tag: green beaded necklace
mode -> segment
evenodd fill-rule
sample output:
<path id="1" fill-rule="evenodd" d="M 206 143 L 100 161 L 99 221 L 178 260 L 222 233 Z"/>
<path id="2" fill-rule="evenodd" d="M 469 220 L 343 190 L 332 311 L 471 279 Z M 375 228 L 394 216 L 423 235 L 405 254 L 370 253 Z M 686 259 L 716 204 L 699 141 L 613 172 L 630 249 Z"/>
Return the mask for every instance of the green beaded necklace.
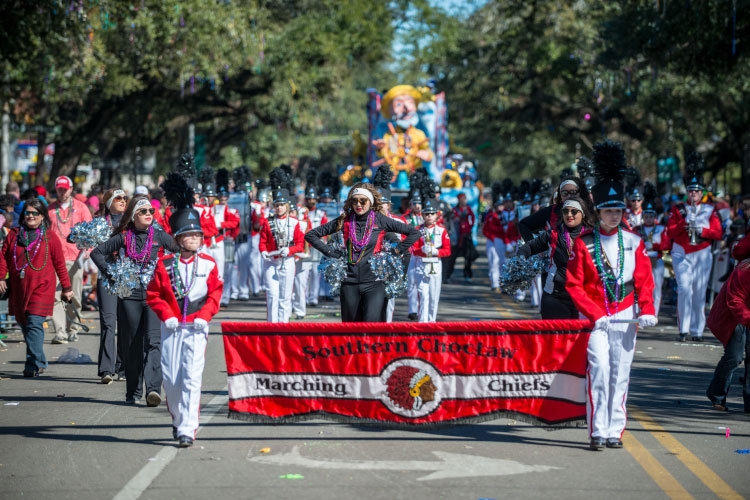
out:
<path id="1" fill-rule="evenodd" d="M 595 263 L 604 288 L 604 297 L 607 316 L 611 316 L 609 308 L 610 296 L 616 301 L 615 315 L 619 309 L 619 304 L 622 300 L 624 295 L 624 287 L 622 286 L 624 271 L 624 249 L 622 228 L 617 226 L 618 238 L 618 245 L 617 268 L 613 269 L 602 249 L 600 235 L 600 225 L 597 223 L 594 234 Z M 613 272 L 608 271 L 603 264 L 605 259 Z M 614 290 L 611 288 L 614 283 Z M 618 272 L 617 276 L 613 273 Z"/>

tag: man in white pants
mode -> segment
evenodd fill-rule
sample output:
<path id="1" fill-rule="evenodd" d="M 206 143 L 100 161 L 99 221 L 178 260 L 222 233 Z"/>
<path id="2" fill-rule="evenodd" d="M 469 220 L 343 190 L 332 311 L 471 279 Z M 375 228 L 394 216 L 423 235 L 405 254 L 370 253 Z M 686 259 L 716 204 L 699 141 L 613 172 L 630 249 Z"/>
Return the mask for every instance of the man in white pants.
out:
<path id="1" fill-rule="evenodd" d="M 321 260 L 322 254 L 314 248 L 310 247 L 309 250 L 310 257 L 306 260 L 306 264 L 309 268 L 307 294 L 306 300 L 308 305 L 317 306 L 320 293 L 320 273 L 318 269 Z M 325 211 L 317 207 L 318 196 L 315 187 L 307 186 L 305 194 L 305 200 L 307 211 L 307 218 L 309 230 L 329 222 Z"/>
<path id="2" fill-rule="evenodd" d="M 297 219 L 289 215 L 290 201 L 290 195 L 286 189 L 276 189 L 273 194 L 275 214 L 271 218 L 265 220 L 260 232 L 260 241 L 259 246 L 264 262 L 263 275 L 266 292 L 267 314 L 267 322 L 289 323 L 292 311 L 292 295 L 294 282 L 295 268 L 294 255 L 304 250 L 304 235 Z"/>
<path id="3" fill-rule="evenodd" d="M 293 294 L 292 311 L 296 319 L 302 319 L 306 316 L 308 279 L 309 280 L 311 266 L 309 245 L 305 243 L 303 252 L 296 254 L 294 258 L 295 262 L 295 274 L 293 290 Z M 307 211 L 306 207 L 298 207 L 296 213 L 297 213 L 298 223 L 303 234 L 307 232 L 310 228 L 307 216 Z"/>
<path id="4" fill-rule="evenodd" d="M 417 228 L 423 236 L 413 245 L 411 262 L 414 268 L 418 302 L 418 322 L 435 322 L 437 315 L 442 283 L 442 263 L 440 259 L 450 255 L 450 240 L 446 229 L 436 224 L 438 209 L 438 202 L 434 199 L 428 199 L 424 201 L 422 213 L 424 218 L 424 223 Z"/>
<path id="5" fill-rule="evenodd" d="M 660 224 L 656 224 L 657 212 L 657 207 L 653 198 L 647 197 L 644 193 L 644 198 L 642 213 L 641 217 L 643 224 L 639 226 L 634 226 L 634 230 L 640 234 L 645 244 L 647 252 L 651 262 L 654 282 L 653 300 L 654 302 L 655 316 L 658 317 L 662 294 L 662 288 L 664 280 L 664 271 L 665 267 L 662 257 L 662 250 L 667 250 L 668 243 L 665 233 L 666 228 Z M 647 186 L 643 191 L 648 191 Z"/>
<path id="6" fill-rule="evenodd" d="M 695 342 L 702 342 L 705 322 L 706 291 L 710 277 L 713 259 L 711 246 L 713 242 L 722 238 L 722 229 L 720 220 L 712 204 L 701 203 L 704 187 L 703 176 L 704 166 L 702 156 L 695 151 L 687 158 L 685 183 L 687 191 L 687 203 L 679 203 L 672 208 L 667 227 L 668 238 L 672 243 L 671 253 L 678 294 L 678 319 L 679 335 L 676 340 L 683 342 L 689 339 Z"/>

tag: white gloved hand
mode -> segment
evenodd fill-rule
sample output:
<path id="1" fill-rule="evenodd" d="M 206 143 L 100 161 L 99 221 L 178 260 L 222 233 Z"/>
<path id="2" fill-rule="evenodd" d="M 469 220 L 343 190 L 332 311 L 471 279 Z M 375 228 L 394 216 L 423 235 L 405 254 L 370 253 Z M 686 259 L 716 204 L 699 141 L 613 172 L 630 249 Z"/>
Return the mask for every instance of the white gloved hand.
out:
<path id="1" fill-rule="evenodd" d="M 202 329 L 206 328 L 208 324 L 207 321 L 201 318 L 195 318 L 193 322 L 196 328 Z"/>
<path id="2" fill-rule="evenodd" d="M 603 316 L 601 317 L 595 321 L 594 330 L 602 330 L 607 331 L 609 326 L 609 317 L 607 316 Z"/>
<path id="3" fill-rule="evenodd" d="M 289 255 L 289 248 L 287 247 L 285 247 L 280 250 L 280 255 L 283 257 L 288 257 Z"/>
<path id="4" fill-rule="evenodd" d="M 697 217 L 697 214 L 692 212 L 688 212 L 686 216 L 686 222 L 687 220 L 688 224 L 692 224 L 696 221 Z"/>
<path id="5" fill-rule="evenodd" d="M 439 249 L 433 247 L 431 252 L 431 256 L 436 257 L 439 255 Z"/>
<path id="6" fill-rule="evenodd" d="M 656 316 L 652 315 L 642 315 L 638 317 L 639 328 L 644 328 L 656 326 L 658 324 L 658 320 Z"/>
<path id="7" fill-rule="evenodd" d="M 264 260 L 268 260 L 269 258 L 269 252 L 265 251 L 264 250 L 261 254 L 261 255 Z"/>
<path id="8" fill-rule="evenodd" d="M 648 240 L 645 244 L 646 249 L 649 250 L 649 251 L 653 249 L 653 243 L 649 241 Z"/>
<path id="9" fill-rule="evenodd" d="M 179 322 L 177 318 L 175 317 L 171 317 L 164 321 L 166 329 L 171 330 L 175 330 L 179 327 Z"/>

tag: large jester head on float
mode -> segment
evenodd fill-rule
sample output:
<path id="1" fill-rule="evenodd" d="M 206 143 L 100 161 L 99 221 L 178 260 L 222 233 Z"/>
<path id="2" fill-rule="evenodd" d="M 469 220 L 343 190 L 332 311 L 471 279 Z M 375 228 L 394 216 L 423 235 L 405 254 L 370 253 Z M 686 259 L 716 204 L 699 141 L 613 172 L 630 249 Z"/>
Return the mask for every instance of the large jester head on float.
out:
<path id="1" fill-rule="evenodd" d="M 390 89 L 383 97 L 381 103 L 381 112 L 384 118 L 391 121 L 401 128 L 404 129 L 417 125 L 419 121 L 417 110 L 417 105 L 422 96 L 420 92 L 414 87 L 409 85 L 399 85 Z"/>

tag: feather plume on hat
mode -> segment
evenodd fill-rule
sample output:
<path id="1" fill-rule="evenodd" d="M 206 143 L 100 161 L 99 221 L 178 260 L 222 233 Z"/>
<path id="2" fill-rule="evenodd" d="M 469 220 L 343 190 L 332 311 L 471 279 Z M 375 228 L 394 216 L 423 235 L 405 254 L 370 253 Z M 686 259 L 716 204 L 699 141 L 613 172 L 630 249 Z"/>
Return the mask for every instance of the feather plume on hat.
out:
<path id="1" fill-rule="evenodd" d="M 703 175 L 705 171 L 705 163 L 702 155 L 698 151 L 693 151 L 686 159 L 686 164 L 684 182 L 687 188 L 696 187 L 694 188 L 703 189 L 704 185 Z"/>
<path id="2" fill-rule="evenodd" d="M 253 175 L 251 169 L 247 165 L 243 165 L 236 168 L 232 171 L 232 177 L 235 183 L 236 189 L 240 187 L 244 189 L 247 184 L 252 184 L 253 180 Z"/>
<path id="3" fill-rule="evenodd" d="M 594 203 L 597 208 L 625 208 L 623 179 L 627 168 L 627 163 L 625 154 L 620 143 L 608 139 L 604 142 L 595 144 L 593 157 L 594 173 L 597 182 L 591 190 L 594 198 Z"/>
<path id="4" fill-rule="evenodd" d="M 390 186 L 393 175 L 390 165 L 386 164 L 382 164 L 377 170 L 374 176 L 372 181 L 373 185 L 377 188 L 386 189 L 390 189 Z"/>

